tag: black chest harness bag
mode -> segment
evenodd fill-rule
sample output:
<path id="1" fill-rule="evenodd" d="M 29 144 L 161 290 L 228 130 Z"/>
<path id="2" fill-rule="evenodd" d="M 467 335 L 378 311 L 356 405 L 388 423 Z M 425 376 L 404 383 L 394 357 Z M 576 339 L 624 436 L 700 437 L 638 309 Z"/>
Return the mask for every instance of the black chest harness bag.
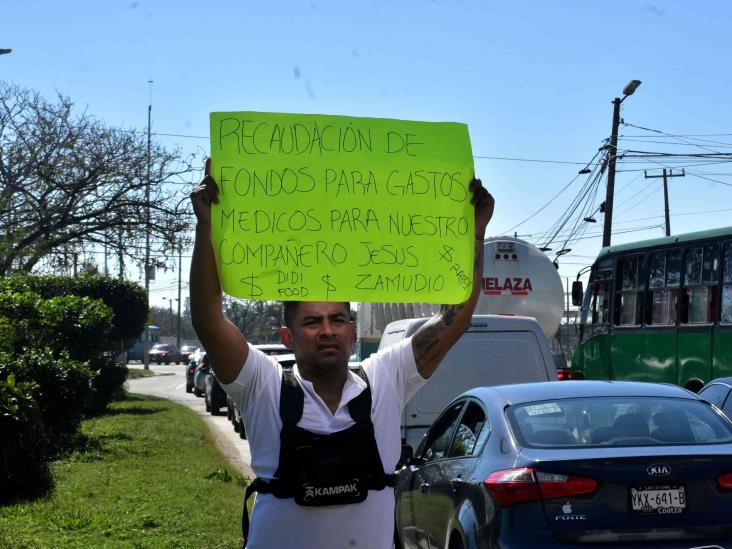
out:
<path id="1" fill-rule="evenodd" d="M 379 490 L 396 485 L 396 474 L 385 474 L 376 443 L 373 424 L 370 417 L 372 400 L 370 386 L 363 370 L 359 368 L 355 371 L 367 384 L 366 389 L 348 403 L 348 410 L 355 424 L 345 430 L 323 435 L 310 432 L 296 425 L 303 415 L 304 393 L 291 369 L 283 369 L 279 410 L 283 426 L 281 430 L 279 464 L 272 480 L 257 478 L 246 488 L 242 518 L 242 534 L 246 545 L 249 527 L 247 501 L 253 492 L 267 493 L 279 498 L 294 498 L 299 506 L 321 506 L 360 503 L 368 497 L 368 490 Z"/>

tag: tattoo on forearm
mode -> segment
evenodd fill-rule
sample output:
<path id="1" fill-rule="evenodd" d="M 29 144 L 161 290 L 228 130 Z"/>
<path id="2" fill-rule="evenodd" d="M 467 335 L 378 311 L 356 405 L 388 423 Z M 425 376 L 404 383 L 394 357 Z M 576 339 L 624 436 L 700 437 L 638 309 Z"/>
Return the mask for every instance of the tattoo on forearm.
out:
<path id="1" fill-rule="evenodd" d="M 430 363 L 433 356 L 433 350 L 438 343 L 438 339 L 437 335 L 442 328 L 441 321 L 433 323 L 429 320 L 429 324 L 424 327 L 419 333 L 415 335 L 414 346 L 415 360 L 418 372 L 422 374 L 425 367 Z"/>
<path id="2" fill-rule="evenodd" d="M 440 340 L 439 336 L 441 332 L 453 324 L 457 313 L 464 307 L 464 303 L 456 305 L 443 305 L 439 315 L 435 318 L 429 321 L 415 336 L 414 345 L 416 365 L 419 373 L 422 374 L 423 370 L 437 358 L 436 348 Z"/>
<path id="3" fill-rule="evenodd" d="M 457 333 L 456 320 L 460 326 L 470 321 L 467 312 L 458 320 L 459 313 L 469 304 L 471 312 L 475 306 L 481 279 L 483 272 L 484 236 L 475 234 L 474 270 L 474 284 L 471 296 L 465 303 L 454 305 L 443 305 L 439 314 L 426 323 L 415 335 L 412 341 L 417 369 L 420 374 L 424 374 L 425 370 L 429 369 L 427 373 L 431 374 L 434 369 L 452 344 L 461 334 Z"/>

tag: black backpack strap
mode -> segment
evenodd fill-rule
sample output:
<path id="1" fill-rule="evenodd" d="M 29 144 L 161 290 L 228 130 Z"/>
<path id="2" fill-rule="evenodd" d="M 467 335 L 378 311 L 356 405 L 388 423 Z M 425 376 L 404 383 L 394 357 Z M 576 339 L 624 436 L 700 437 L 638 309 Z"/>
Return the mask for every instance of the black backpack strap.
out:
<path id="1" fill-rule="evenodd" d="M 244 497 L 241 525 L 243 540 L 243 548 L 245 548 L 248 540 L 249 522 L 247 503 L 249 499 L 254 492 L 266 493 L 269 492 L 267 482 L 262 480 L 263 479 L 256 478 L 252 483 L 247 486 Z"/>
<path id="2" fill-rule="evenodd" d="M 384 473 L 383 467 L 373 433 L 373 424 L 370 416 L 371 412 L 372 396 L 370 384 L 363 368 L 359 366 L 354 372 L 366 382 L 367 386 L 358 396 L 349 402 L 348 406 L 350 415 L 355 422 L 366 428 L 366 431 L 374 442 L 372 449 L 373 453 L 371 460 L 373 467 L 369 481 L 369 490 L 381 490 L 387 487 L 395 487 L 397 483 L 397 475 Z"/>
<path id="3" fill-rule="evenodd" d="M 304 393 L 302 389 L 299 385 L 292 369 L 288 368 L 282 368 L 282 374 L 281 393 L 279 407 L 281 420 L 285 426 L 295 426 L 302 417 L 304 404 Z"/>
<path id="4" fill-rule="evenodd" d="M 366 389 L 348 403 L 349 412 L 353 420 L 358 423 L 366 421 L 370 422 L 372 398 L 369 381 L 362 367 L 359 367 L 353 372 L 366 382 Z"/>

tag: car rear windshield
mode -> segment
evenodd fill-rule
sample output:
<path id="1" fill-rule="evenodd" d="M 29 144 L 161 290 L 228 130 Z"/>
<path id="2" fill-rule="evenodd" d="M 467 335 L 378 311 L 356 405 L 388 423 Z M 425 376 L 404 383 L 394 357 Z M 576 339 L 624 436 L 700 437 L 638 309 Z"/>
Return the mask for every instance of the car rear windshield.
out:
<path id="1" fill-rule="evenodd" d="M 711 444 L 732 442 L 732 426 L 708 404 L 694 400 L 671 398 L 641 397 L 603 397 L 550 400 L 512 405 L 506 411 L 509 423 L 519 443 L 525 447 L 548 448 L 562 448 L 608 446 L 654 446 Z"/>

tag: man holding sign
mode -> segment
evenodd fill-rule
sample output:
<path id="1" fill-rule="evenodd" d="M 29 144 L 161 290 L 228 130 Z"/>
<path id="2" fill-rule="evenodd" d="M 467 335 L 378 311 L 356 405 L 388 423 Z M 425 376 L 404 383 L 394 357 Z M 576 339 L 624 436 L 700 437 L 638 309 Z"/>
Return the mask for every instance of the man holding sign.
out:
<path id="1" fill-rule="evenodd" d="M 483 237 L 494 208 L 494 200 L 477 179 L 465 183 L 464 203 L 473 211 L 467 226 L 475 229 L 460 242 L 471 249 L 473 260 L 467 275 L 451 256 L 452 263 L 443 267 L 455 286 L 467 286 L 467 298 L 460 304 L 446 306 L 411 337 L 366 359 L 358 372 L 349 371 L 348 363 L 355 337 L 355 325 L 350 319 L 350 305 L 344 301 L 286 301 L 285 326 L 279 331 L 283 343 L 294 352 L 298 364 L 290 371 L 249 345 L 241 331 L 222 314 L 222 270 L 226 269 L 223 241 L 231 242 L 230 215 L 223 204 L 226 194 L 235 194 L 234 175 L 245 168 L 231 168 L 216 158 L 217 150 L 213 146 L 215 179 L 211 174 L 211 162 L 207 160 L 205 180 L 190 194 L 198 221 L 190 277 L 191 309 L 194 327 L 210 358 L 217 377 L 242 412 L 251 450 L 251 466 L 257 477 L 250 488 L 260 492 L 252 512 L 251 532 L 245 519 L 243 523 L 246 547 L 277 548 L 387 548 L 392 546 L 394 502 L 394 470 L 400 454 L 400 423 L 405 403 L 434 372 L 445 355 L 467 329 L 478 298 L 483 268 Z M 236 126 L 237 154 L 258 156 L 282 152 L 282 126 L 257 122 L 245 129 L 252 115 L 248 112 L 237 127 L 229 115 L 216 128 L 219 146 Z M 332 129 L 333 141 L 325 142 L 325 126 L 314 123 L 291 134 L 300 138 L 283 151 L 313 149 L 312 135 L 320 135 L 321 154 L 342 153 L 341 132 Z M 238 279 L 250 287 L 278 268 L 273 262 L 256 275 L 251 269 Z M 321 182 L 325 192 L 329 173 L 300 169 L 311 177 L 314 186 Z M 243 249 L 257 250 L 257 230 L 253 224 L 243 233 L 250 238 Z M 402 138 L 401 150 L 407 153 L 418 150 L 419 138 Z M 397 295 L 409 295 L 402 278 L 394 283 Z M 334 266 L 326 258 L 320 267 L 326 276 Z M 433 209 L 440 210 L 440 200 L 432 196 Z M 320 249 L 325 256 L 328 241 L 323 237 Z M 386 257 L 369 253 L 374 264 Z M 314 208 L 310 219 L 324 221 Z M 316 244 L 310 259 L 314 262 L 319 249 Z M 384 133 L 390 141 L 395 139 L 395 131 Z M 374 185 L 387 180 L 374 175 Z M 278 256 L 273 252 L 267 261 L 275 262 Z M 262 268 L 262 254 L 254 258 Z M 305 256 L 290 255 L 291 262 Z M 252 269 L 248 259 L 239 262 Z M 342 281 L 355 274 L 343 273 Z M 414 262 L 421 261 L 414 250 Z M 439 256 L 445 262 L 446 250 Z"/>

